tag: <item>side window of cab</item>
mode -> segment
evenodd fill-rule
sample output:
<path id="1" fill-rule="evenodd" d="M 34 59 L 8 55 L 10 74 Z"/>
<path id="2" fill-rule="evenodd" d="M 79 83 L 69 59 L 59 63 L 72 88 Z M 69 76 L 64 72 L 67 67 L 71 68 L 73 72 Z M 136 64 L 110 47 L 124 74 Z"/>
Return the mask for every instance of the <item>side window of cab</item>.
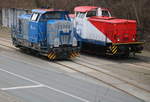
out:
<path id="1" fill-rule="evenodd" d="M 98 13 L 94 10 L 95 11 L 88 11 L 86 17 L 90 17 L 98 15 L 96 14 Z"/>
<path id="2" fill-rule="evenodd" d="M 81 12 L 76 12 L 75 15 L 77 18 L 78 16 L 80 13 Z"/>
<path id="3" fill-rule="evenodd" d="M 78 13 L 77 17 L 83 19 L 85 17 L 86 13 L 85 12 L 81 12 L 79 13 Z"/>
<path id="4" fill-rule="evenodd" d="M 31 21 L 37 21 L 39 16 L 39 14 L 37 13 L 33 13 L 31 17 Z"/>
<path id="5" fill-rule="evenodd" d="M 106 17 L 110 17 L 109 11 L 105 10 L 102 10 L 102 16 Z"/>

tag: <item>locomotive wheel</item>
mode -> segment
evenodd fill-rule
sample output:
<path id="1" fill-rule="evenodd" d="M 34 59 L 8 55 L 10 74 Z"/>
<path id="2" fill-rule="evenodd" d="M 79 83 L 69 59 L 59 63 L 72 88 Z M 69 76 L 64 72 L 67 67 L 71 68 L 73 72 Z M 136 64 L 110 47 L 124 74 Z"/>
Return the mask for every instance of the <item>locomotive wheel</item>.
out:
<path id="1" fill-rule="evenodd" d="M 130 53 L 128 52 L 123 54 L 120 56 L 123 58 L 128 58 L 130 55 Z"/>

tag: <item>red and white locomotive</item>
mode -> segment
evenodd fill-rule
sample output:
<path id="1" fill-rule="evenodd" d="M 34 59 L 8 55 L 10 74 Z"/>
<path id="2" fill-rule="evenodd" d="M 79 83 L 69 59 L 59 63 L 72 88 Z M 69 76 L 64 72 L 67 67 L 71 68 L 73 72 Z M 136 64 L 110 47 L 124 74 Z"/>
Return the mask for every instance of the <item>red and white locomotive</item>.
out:
<path id="1" fill-rule="evenodd" d="M 101 54 L 118 55 L 128 56 L 131 53 L 135 54 L 136 53 L 140 53 L 143 49 L 142 44 L 144 43 L 142 42 L 138 42 L 137 40 L 136 29 L 137 29 L 136 25 L 137 25 L 135 20 L 133 20 L 119 19 L 111 16 L 111 14 L 108 9 L 99 7 L 91 6 L 79 6 L 74 9 L 75 12 L 74 17 L 71 15 L 73 18 L 74 26 L 76 30 L 77 36 L 79 41 L 82 43 L 81 50 L 88 51 Z"/>

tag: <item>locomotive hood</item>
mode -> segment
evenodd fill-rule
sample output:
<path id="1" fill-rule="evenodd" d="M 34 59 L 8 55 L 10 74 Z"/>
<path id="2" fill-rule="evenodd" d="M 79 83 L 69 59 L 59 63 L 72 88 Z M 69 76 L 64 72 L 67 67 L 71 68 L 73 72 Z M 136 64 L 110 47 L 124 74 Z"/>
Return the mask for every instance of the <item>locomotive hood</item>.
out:
<path id="1" fill-rule="evenodd" d="M 114 17 L 104 17 L 98 16 L 94 16 L 87 19 L 90 21 L 97 21 L 102 22 L 115 24 L 122 23 L 137 23 L 135 22 L 137 21 L 133 20 L 119 19 Z"/>
<path id="2" fill-rule="evenodd" d="M 65 33 L 70 33 L 72 31 L 72 23 L 70 21 L 66 21 L 66 20 L 48 20 L 48 22 L 47 23 L 48 25 L 51 25 L 51 27 L 49 26 L 50 27 L 49 29 L 52 29 L 52 28 L 56 30 L 54 30 L 56 33 L 57 31 L 61 31 Z M 51 27 L 53 27 L 51 28 Z"/>
<path id="3" fill-rule="evenodd" d="M 75 36 L 73 34 L 72 23 L 70 21 L 60 20 L 49 20 L 47 23 L 47 33 L 49 37 L 48 42 L 49 44 L 54 45 L 57 43 L 59 47 L 60 43 L 61 45 L 72 44 L 72 40 L 73 38 L 71 37 Z"/>
<path id="4" fill-rule="evenodd" d="M 136 34 L 136 21 L 134 20 L 118 19 L 114 17 L 101 17 L 96 16 L 88 18 L 88 21 L 96 28 L 104 34 L 114 43 L 122 43 L 135 42 Z"/>

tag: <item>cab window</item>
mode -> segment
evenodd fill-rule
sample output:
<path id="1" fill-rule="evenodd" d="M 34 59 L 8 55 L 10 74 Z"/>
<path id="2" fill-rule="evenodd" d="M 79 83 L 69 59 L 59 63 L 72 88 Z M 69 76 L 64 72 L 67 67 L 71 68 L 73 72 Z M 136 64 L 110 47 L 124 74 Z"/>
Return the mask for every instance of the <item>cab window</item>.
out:
<path id="1" fill-rule="evenodd" d="M 31 21 L 37 21 L 38 19 L 39 14 L 38 13 L 34 13 L 31 18 Z"/>
<path id="2" fill-rule="evenodd" d="M 84 12 L 82 12 L 78 14 L 79 19 L 80 18 L 84 18 L 86 13 Z"/>
<path id="3" fill-rule="evenodd" d="M 91 11 L 87 12 L 87 13 L 86 17 L 90 17 L 98 15 L 97 14 L 97 12 L 95 11 Z"/>
<path id="4" fill-rule="evenodd" d="M 81 12 L 76 12 L 76 18 L 80 13 Z"/>
<path id="5" fill-rule="evenodd" d="M 69 15 L 67 14 L 65 14 L 64 17 L 65 20 L 70 20 Z"/>
<path id="6" fill-rule="evenodd" d="M 49 12 L 44 14 L 43 14 L 40 19 L 40 21 L 45 21 L 53 19 L 62 19 L 69 20 L 69 17 L 67 13 L 57 12 Z"/>
<path id="7" fill-rule="evenodd" d="M 109 17 L 109 12 L 107 10 L 103 10 L 102 12 L 102 16 Z"/>
<path id="8" fill-rule="evenodd" d="M 49 20 L 50 19 L 61 19 L 61 13 L 57 12 L 49 12 L 51 13 L 46 13 L 43 15 L 43 19 Z"/>

